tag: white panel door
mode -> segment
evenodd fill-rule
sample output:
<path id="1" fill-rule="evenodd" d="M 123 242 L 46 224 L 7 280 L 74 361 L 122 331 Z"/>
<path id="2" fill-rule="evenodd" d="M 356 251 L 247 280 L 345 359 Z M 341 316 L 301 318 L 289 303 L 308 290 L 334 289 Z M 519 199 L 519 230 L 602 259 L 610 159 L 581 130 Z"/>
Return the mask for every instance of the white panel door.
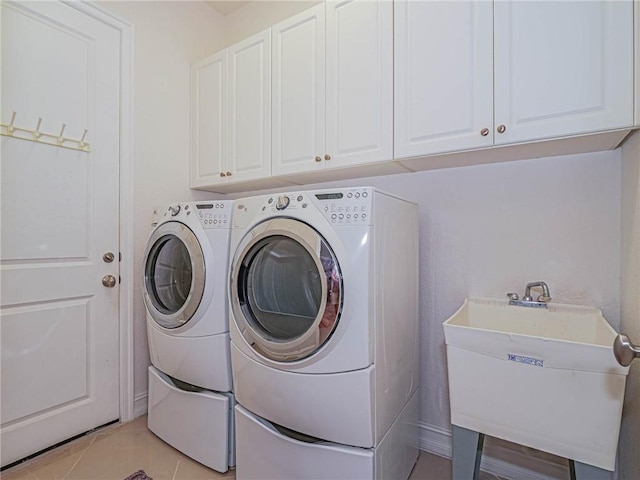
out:
<path id="1" fill-rule="evenodd" d="M 200 61 L 191 68 L 191 159 L 190 163 L 191 187 L 197 187 L 222 183 L 226 182 L 227 160 L 226 146 L 227 120 L 227 49 Z"/>
<path id="2" fill-rule="evenodd" d="M 272 27 L 273 43 L 273 56 L 272 171 L 272 175 L 282 175 L 324 168 L 325 140 L 325 4 L 321 3 L 315 7 L 290 18 Z"/>
<path id="3" fill-rule="evenodd" d="M 65 123 L 64 137 L 80 138 L 86 127 L 91 153 L 2 136 L 1 249 L 1 420 L 2 466 L 73 436 L 119 418 L 118 288 L 119 68 L 119 32 L 67 5 L 59 2 L 6 2 L 2 2 L 2 124 L 7 124 L 15 110 L 15 126 L 34 129 L 41 116 L 40 132 L 58 134 Z M 109 274 L 117 281 L 113 288 L 103 286 L 102 279 Z M 112 252 L 115 258 L 112 263 L 103 262 L 103 253 Z"/>
<path id="4" fill-rule="evenodd" d="M 227 181 L 239 181 L 269 177 L 271 173 L 271 30 L 266 30 L 228 48 L 229 71 L 228 152 Z"/>
<path id="5" fill-rule="evenodd" d="M 398 0 L 394 3 L 395 116 L 394 153 L 396 158 L 402 158 L 488 146 L 493 144 L 493 34 L 492 27 L 493 3 L 488 1 L 426 1 Z"/>
<path id="6" fill-rule="evenodd" d="M 549 2 L 504 1 L 495 2 L 495 106 L 496 144 L 515 142 L 626 127 L 633 124 L 633 5 L 631 0 L 603 1 Z"/>
<path id="7" fill-rule="evenodd" d="M 389 0 L 363 0 L 339 1 L 333 0 L 326 3 L 326 152 L 329 156 L 326 167 L 339 167 L 388 160 L 393 158 L 393 2 Z"/>

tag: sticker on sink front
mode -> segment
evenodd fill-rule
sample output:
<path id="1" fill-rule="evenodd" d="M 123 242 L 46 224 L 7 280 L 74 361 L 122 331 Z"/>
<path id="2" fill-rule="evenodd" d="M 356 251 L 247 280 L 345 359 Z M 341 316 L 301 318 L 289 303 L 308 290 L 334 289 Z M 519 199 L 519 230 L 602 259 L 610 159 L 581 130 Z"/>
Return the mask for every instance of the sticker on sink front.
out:
<path id="1" fill-rule="evenodd" d="M 507 360 L 515 362 L 520 363 L 526 364 L 534 366 L 543 367 L 543 360 L 532 357 L 523 356 L 519 355 L 511 354 L 507 354 Z"/>

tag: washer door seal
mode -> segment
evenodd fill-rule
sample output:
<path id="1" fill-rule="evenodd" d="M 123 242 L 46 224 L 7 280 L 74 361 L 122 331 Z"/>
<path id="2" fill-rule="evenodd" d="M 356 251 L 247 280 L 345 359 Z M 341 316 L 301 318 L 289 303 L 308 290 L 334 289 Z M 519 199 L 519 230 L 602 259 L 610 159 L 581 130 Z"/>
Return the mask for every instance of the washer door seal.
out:
<path id="1" fill-rule="evenodd" d="M 203 296 L 206 278 L 206 270 L 203 253 L 197 237 L 186 225 L 176 221 L 161 224 L 150 237 L 145 254 L 144 283 L 144 301 L 149 314 L 157 324 L 164 328 L 171 329 L 179 328 L 191 320 L 199 306 Z"/>

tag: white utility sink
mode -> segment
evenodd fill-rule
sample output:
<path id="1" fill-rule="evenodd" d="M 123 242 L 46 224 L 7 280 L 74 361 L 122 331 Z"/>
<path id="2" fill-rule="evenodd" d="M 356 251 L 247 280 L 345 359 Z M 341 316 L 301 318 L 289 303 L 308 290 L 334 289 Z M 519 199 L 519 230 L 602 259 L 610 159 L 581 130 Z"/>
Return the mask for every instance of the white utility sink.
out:
<path id="1" fill-rule="evenodd" d="M 534 308 L 510 305 L 508 300 L 480 299 L 467 299 L 460 309 L 443 324 L 447 353 L 452 424 L 609 470 L 614 471 L 627 369 L 616 362 L 612 348 L 616 333 L 596 308 L 549 303 L 547 308 Z"/>

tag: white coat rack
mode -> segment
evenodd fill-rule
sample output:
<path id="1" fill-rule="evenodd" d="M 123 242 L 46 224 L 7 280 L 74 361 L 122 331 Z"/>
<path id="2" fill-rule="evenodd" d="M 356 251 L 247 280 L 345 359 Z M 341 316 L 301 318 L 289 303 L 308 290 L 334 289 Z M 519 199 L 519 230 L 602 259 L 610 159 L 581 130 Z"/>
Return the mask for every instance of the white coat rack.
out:
<path id="1" fill-rule="evenodd" d="M 8 125 L 4 124 L 0 124 L 1 129 L 0 134 L 6 136 L 60 147 L 70 149 L 86 152 L 91 152 L 90 143 L 85 141 L 88 131 L 86 128 L 80 140 L 65 137 L 64 136 L 66 125 L 63 123 L 60 133 L 57 135 L 41 132 L 40 127 L 43 119 L 39 117 L 35 130 L 28 129 L 15 126 L 16 112 L 13 110 L 10 123 Z"/>

